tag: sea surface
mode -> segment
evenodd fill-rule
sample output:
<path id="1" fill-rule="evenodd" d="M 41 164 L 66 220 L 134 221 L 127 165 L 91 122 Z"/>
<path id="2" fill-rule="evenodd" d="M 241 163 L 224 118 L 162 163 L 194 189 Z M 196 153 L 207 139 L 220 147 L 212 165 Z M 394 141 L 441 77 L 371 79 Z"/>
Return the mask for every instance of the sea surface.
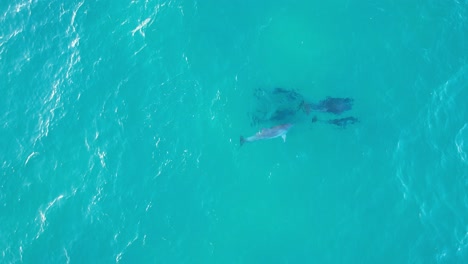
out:
<path id="1" fill-rule="evenodd" d="M 361 0 L 219 1 L 200 0 L 97 0 L 2 0 L 0 6 L 0 263 L 468 263 L 468 0 Z M 353 116 L 360 120 L 343 128 L 309 119 L 315 114 L 324 119 L 336 117 L 329 113 L 314 113 L 292 127 L 285 142 L 280 138 L 248 143 L 241 147 L 239 139 L 276 124 L 253 124 L 251 117 L 262 99 L 253 95 L 259 89 L 270 90 L 278 87 L 296 92 L 314 102 L 327 97 L 354 98 L 353 108 L 339 117 Z"/>

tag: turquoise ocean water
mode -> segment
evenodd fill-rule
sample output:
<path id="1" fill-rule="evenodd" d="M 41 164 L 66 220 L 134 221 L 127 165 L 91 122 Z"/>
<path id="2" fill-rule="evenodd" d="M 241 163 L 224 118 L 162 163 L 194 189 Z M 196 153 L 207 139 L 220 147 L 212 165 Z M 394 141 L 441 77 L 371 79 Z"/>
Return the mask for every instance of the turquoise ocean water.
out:
<path id="1" fill-rule="evenodd" d="M 35 0 L 0 0 L 0 262 L 9 263 L 468 263 L 468 0 L 382 1 L 331 0 L 327 1 L 218 1 L 152 0 L 141 1 Z M 294 89 L 312 101 L 330 96 L 354 98 L 354 108 L 348 113 L 361 121 L 342 129 L 321 123 L 300 122 L 289 131 L 285 144 L 280 138 L 239 146 L 239 135 L 251 136 L 264 126 L 251 124 L 250 116 L 257 103 L 254 90 L 276 88 Z"/>

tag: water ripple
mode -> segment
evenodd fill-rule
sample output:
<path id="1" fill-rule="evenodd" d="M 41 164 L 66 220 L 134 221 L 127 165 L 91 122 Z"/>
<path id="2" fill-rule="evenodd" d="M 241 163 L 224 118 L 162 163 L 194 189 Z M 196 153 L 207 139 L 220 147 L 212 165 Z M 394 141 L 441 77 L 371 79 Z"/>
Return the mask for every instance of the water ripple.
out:
<path id="1" fill-rule="evenodd" d="M 468 140 L 468 123 L 465 123 L 463 127 L 459 130 L 455 138 L 455 143 L 460 160 L 468 165 L 467 153 L 468 149 L 468 147 L 465 143 L 465 140 Z"/>
<path id="2" fill-rule="evenodd" d="M 444 262 L 457 258 L 463 258 L 466 254 L 466 225 L 468 219 L 465 213 L 468 208 L 468 195 L 465 189 L 467 185 L 466 175 L 467 153 L 466 142 L 468 135 L 467 112 L 459 109 L 466 109 L 464 99 L 466 95 L 467 67 L 463 66 L 438 87 L 434 90 L 426 108 L 422 110 L 419 120 L 410 127 L 403 129 L 395 148 L 394 160 L 396 164 L 396 178 L 399 183 L 404 200 L 408 203 L 417 202 L 419 219 L 425 231 L 420 238 L 426 241 L 433 241 L 433 246 L 438 248 L 433 257 L 440 262 Z"/>
<path id="3" fill-rule="evenodd" d="M 35 238 L 36 240 L 40 237 L 43 232 L 44 234 L 45 229 L 47 225 L 47 215 L 52 208 L 53 210 L 53 208 L 57 202 L 59 202 L 64 196 L 65 195 L 61 194 L 55 198 L 50 202 L 49 202 L 45 208 L 46 209 L 39 209 L 39 215 L 36 219 L 36 221 L 39 221 L 39 230 L 36 235 Z"/>

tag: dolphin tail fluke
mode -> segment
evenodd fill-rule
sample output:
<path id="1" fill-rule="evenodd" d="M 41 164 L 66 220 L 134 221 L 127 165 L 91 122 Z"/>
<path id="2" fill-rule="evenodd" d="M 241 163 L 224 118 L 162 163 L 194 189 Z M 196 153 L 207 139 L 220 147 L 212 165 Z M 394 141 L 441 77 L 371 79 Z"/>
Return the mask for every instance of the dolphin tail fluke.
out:
<path id="1" fill-rule="evenodd" d="M 244 137 L 242 136 L 240 136 L 240 146 L 242 146 L 246 141 Z"/>

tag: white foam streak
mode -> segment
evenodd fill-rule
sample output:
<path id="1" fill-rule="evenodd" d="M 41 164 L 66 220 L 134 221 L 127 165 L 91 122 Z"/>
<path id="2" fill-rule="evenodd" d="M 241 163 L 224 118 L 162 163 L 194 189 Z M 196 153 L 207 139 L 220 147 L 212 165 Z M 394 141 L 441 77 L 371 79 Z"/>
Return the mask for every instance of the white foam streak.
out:
<path id="1" fill-rule="evenodd" d="M 38 152 L 32 152 L 27 158 L 25 162 L 25 165 L 27 165 L 30 159 L 35 156 L 39 154 Z"/>
<path id="2" fill-rule="evenodd" d="M 136 55 L 142 51 L 147 45 L 145 43 L 140 49 L 135 52 L 134 51 L 134 55 Z"/>
<path id="3" fill-rule="evenodd" d="M 90 215 L 92 214 L 92 208 L 96 206 L 98 202 L 100 202 L 102 198 L 102 192 L 103 188 L 102 186 L 98 186 L 96 190 L 97 192 L 92 198 L 90 204 L 88 206 L 87 210 L 87 214 Z"/>
<path id="4" fill-rule="evenodd" d="M 43 113 L 39 115 L 39 134 L 35 140 L 35 142 L 39 141 L 42 137 L 48 137 L 49 129 L 51 122 L 54 118 L 56 109 L 60 108 L 61 102 L 61 97 L 58 92 L 58 88 L 62 83 L 61 79 L 57 79 L 52 86 L 51 92 L 48 98 L 46 98 L 44 104 L 45 108 Z"/>
<path id="5" fill-rule="evenodd" d="M 48 204 L 44 211 L 40 210 L 39 211 L 39 217 L 40 225 L 38 233 L 37 233 L 35 238 L 38 239 L 40 236 L 45 230 L 47 218 L 47 215 L 50 209 L 59 201 L 65 196 L 61 194 L 62 195 L 57 196 L 55 199 L 48 203 Z M 38 220 L 37 217 L 36 220 Z"/>
<path id="6" fill-rule="evenodd" d="M 133 36 L 138 32 L 143 37 L 145 37 L 145 29 L 147 26 L 151 26 L 151 24 L 155 21 L 156 17 L 162 8 L 166 6 L 167 2 L 162 3 L 158 3 L 154 8 L 154 13 L 149 16 L 139 23 L 131 32 L 132 36 Z M 122 24 L 122 25 L 127 23 L 129 21 L 125 20 Z M 132 4 L 137 3 L 134 1 L 130 3 Z M 147 6 L 145 3 L 145 8 L 147 8 Z"/>
<path id="7" fill-rule="evenodd" d="M 70 20 L 70 24 L 67 30 L 66 31 L 67 35 L 74 36 L 69 45 L 68 44 L 69 50 L 72 50 L 72 52 L 69 56 L 67 66 L 68 64 L 68 67 L 66 73 L 66 79 L 70 79 L 72 75 L 74 66 L 79 63 L 81 59 L 78 47 L 79 47 L 80 39 L 81 39 L 76 29 L 77 27 L 76 18 L 78 13 L 80 9 L 84 3 L 84 1 L 78 3 L 74 10 L 72 11 L 72 15 Z"/>
<path id="8" fill-rule="evenodd" d="M 16 13 L 20 13 L 23 9 L 27 7 L 27 3 L 25 2 L 24 2 L 17 4 L 15 7 L 15 11 Z"/>
<path id="9" fill-rule="evenodd" d="M 23 248 L 21 244 L 19 247 L 20 262 L 23 262 Z"/>
<path id="10" fill-rule="evenodd" d="M 73 29 L 73 31 L 77 31 L 75 29 L 75 25 L 74 27 L 76 15 L 82 5 L 83 5 L 84 1 L 79 3 L 78 4 L 76 8 L 73 12 L 71 20 L 71 23 L 70 24 Z"/>
<path id="11" fill-rule="evenodd" d="M 70 262 L 70 258 L 66 249 L 67 248 L 62 249 L 64 250 L 64 252 L 66 259 L 66 263 L 69 264 Z"/>
<path id="12" fill-rule="evenodd" d="M 167 159 L 159 166 L 158 171 L 155 177 L 153 178 L 155 178 L 159 177 L 162 173 L 164 168 L 166 168 L 172 164 L 174 162 L 171 159 Z M 165 154 L 170 154 L 168 153 L 167 153 Z"/>
<path id="13" fill-rule="evenodd" d="M 465 140 L 468 140 L 468 123 L 465 123 L 463 127 L 460 129 L 455 138 L 455 145 L 457 149 L 457 151 L 462 162 L 468 164 L 467 153 L 466 147 L 465 144 Z"/>
<path id="14" fill-rule="evenodd" d="M 138 25 L 133 31 L 132 29 L 132 36 L 134 36 L 134 34 L 138 31 L 144 38 L 145 36 L 145 34 L 143 30 L 146 26 L 151 20 L 150 18 L 146 18 L 143 22 Z"/>
<path id="15" fill-rule="evenodd" d="M 122 251 L 117 254 L 116 259 L 116 263 L 119 263 L 121 259 L 123 254 L 124 254 L 128 247 L 130 247 L 138 238 L 138 234 L 136 234 L 134 238 L 128 242 Z"/>
<path id="16" fill-rule="evenodd" d="M 97 153 L 99 157 L 100 161 L 102 167 L 105 168 L 106 166 L 105 160 L 106 154 L 106 152 L 105 151 L 101 151 L 98 147 Z"/>
<path id="17" fill-rule="evenodd" d="M 465 248 L 468 248 L 468 232 L 465 232 L 465 234 L 463 238 L 458 241 L 457 252 L 460 252 L 467 249 Z"/>

